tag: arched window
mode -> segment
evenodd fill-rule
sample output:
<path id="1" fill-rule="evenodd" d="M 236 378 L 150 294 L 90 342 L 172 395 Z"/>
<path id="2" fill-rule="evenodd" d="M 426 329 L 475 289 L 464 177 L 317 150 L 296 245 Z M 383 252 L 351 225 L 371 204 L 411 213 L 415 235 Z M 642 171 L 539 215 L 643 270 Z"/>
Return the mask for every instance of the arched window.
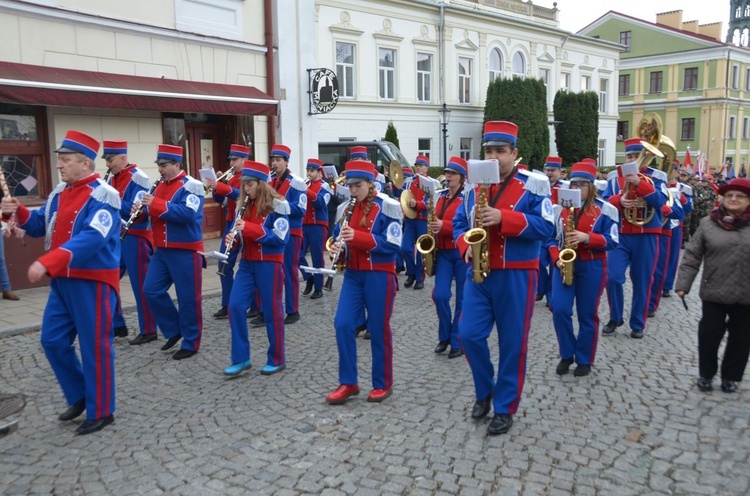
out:
<path id="1" fill-rule="evenodd" d="M 512 64 L 512 76 L 514 77 L 525 78 L 526 72 L 526 63 L 525 58 L 521 52 L 517 52 L 513 55 Z"/>
<path id="2" fill-rule="evenodd" d="M 502 54 L 498 48 L 495 48 L 491 50 L 489 58 L 489 82 L 491 83 L 498 79 L 502 77 L 503 65 L 503 59 Z"/>

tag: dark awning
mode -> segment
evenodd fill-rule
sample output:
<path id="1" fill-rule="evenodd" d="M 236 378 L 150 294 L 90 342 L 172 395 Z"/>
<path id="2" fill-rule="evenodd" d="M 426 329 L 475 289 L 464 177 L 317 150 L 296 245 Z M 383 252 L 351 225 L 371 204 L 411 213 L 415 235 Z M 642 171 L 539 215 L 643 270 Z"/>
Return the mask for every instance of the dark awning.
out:
<path id="1" fill-rule="evenodd" d="M 165 112 L 226 114 L 239 115 L 276 115 L 278 101 L 254 87 L 135 76 L 75 70 L 4 62 L 0 62 L 0 101 L 13 103 L 37 105 L 146 110 Z"/>

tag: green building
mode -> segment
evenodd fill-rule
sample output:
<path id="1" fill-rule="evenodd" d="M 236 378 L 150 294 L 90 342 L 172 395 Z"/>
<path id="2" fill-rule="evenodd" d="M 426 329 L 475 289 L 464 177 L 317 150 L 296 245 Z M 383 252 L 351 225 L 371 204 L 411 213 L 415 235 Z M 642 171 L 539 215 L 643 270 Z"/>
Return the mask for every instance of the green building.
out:
<path id="1" fill-rule="evenodd" d="M 681 10 L 658 14 L 655 23 L 611 11 L 582 29 L 578 33 L 626 45 L 627 49 L 620 56 L 617 79 L 619 100 L 617 162 L 625 160 L 623 140 L 637 135 L 637 127 L 644 115 L 653 111 L 661 116 L 664 126 L 662 133 L 671 138 L 676 146 L 678 159 L 683 162 L 688 146 L 694 158 L 698 150 L 706 155 L 709 168 L 713 172 L 719 171 L 725 161 L 739 171 L 741 166 L 748 163 L 748 150 L 750 143 L 750 109 L 746 101 L 750 93 L 750 49 L 721 41 L 722 23 L 699 25 L 698 21 L 683 22 Z"/>

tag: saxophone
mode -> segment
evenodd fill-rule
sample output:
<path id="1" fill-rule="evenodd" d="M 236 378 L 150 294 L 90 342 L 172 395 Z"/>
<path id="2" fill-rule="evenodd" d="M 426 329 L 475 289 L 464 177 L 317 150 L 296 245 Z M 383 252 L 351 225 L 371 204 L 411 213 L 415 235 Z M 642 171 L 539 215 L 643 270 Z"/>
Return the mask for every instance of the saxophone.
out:
<path id="1" fill-rule="evenodd" d="M 479 212 L 488 205 L 486 192 L 487 186 L 481 185 L 480 190 L 475 207 L 474 223 L 475 227 L 464 233 L 464 240 L 469 244 L 472 251 L 472 279 L 476 284 L 481 284 L 490 272 L 489 259 L 489 242 L 486 231 L 483 227 Z"/>
<path id="2" fill-rule="evenodd" d="M 574 272 L 574 262 L 577 257 L 576 251 L 577 245 L 568 241 L 568 234 L 575 230 L 575 209 L 570 206 L 569 214 L 565 224 L 564 235 L 564 249 L 558 254 L 562 264 L 561 272 L 563 285 L 571 286 L 573 282 Z"/>
<path id="3" fill-rule="evenodd" d="M 428 233 L 420 236 L 416 241 L 416 248 L 418 252 L 422 254 L 423 264 L 426 276 L 431 277 L 435 275 L 437 256 L 437 248 L 436 235 L 428 229 Z M 435 195 L 428 195 L 428 223 L 436 221 L 435 208 L 433 197 Z"/>

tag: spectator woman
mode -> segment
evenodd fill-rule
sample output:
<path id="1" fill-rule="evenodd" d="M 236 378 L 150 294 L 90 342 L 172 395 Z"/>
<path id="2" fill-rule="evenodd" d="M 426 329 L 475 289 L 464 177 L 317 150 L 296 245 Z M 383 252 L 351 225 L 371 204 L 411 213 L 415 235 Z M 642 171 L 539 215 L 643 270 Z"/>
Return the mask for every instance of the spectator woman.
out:
<path id="1" fill-rule="evenodd" d="M 699 372 L 698 387 L 703 392 L 712 391 L 712 380 L 718 369 L 718 351 L 725 332 L 729 334 L 721 367 L 721 390 L 728 393 L 735 392 L 737 388 L 736 383 L 742 380 L 750 351 L 750 252 L 746 249 L 750 244 L 750 180 L 738 177 L 722 187 L 718 193 L 724 197 L 721 203 L 708 217 L 701 220 L 698 230 L 687 246 L 683 256 L 675 289 L 678 296 L 684 297 L 689 291 L 702 263 L 704 264 L 699 296 L 702 301 L 702 314 L 698 331 Z"/>

